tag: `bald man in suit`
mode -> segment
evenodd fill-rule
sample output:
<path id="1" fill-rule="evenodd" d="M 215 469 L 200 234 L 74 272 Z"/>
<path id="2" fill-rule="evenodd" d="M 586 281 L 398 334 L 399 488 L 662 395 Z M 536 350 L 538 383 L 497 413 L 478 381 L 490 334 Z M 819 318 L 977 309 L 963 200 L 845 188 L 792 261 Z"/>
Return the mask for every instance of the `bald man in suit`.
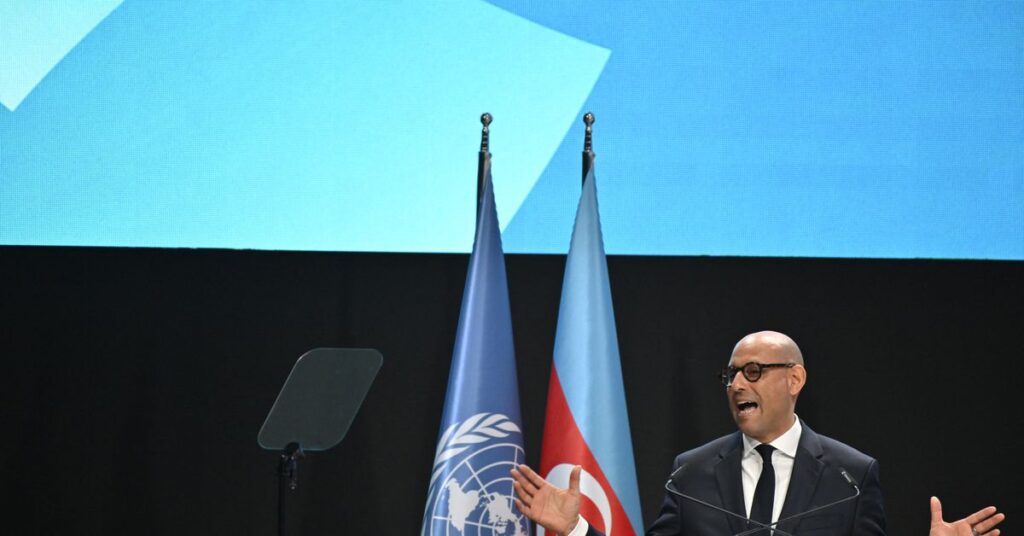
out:
<path id="1" fill-rule="evenodd" d="M 817 433 L 795 415 L 797 397 L 808 380 L 802 353 L 792 338 L 778 332 L 764 331 L 748 335 L 738 342 L 722 375 L 729 406 L 739 431 L 683 453 L 675 458 L 673 485 L 682 492 L 738 514 L 733 517 L 675 495 L 666 494 L 658 517 L 646 533 L 653 536 L 729 535 L 776 522 L 778 530 L 796 536 L 830 535 L 869 536 L 884 535 L 886 528 L 877 461 L 847 445 Z M 556 533 L 570 536 L 599 535 L 579 513 L 579 467 L 571 473 L 569 489 L 555 488 L 525 465 L 513 471 L 519 509 L 533 521 Z M 969 527 L 967 535 L 982 534 L 996 536 L 1002 515 L 986 509 L 952 524 L 943 523 L 934 498 L 931 536 L 960 536 L 965 525 Z M 861 496 L 813 514 L 787 521 L 789 516 L 853 495 L 853 489 L 840 472 L 845 471 L 859 484 Z M 752 524 L 740 518 L 747 517 L 758 522 Z"/>

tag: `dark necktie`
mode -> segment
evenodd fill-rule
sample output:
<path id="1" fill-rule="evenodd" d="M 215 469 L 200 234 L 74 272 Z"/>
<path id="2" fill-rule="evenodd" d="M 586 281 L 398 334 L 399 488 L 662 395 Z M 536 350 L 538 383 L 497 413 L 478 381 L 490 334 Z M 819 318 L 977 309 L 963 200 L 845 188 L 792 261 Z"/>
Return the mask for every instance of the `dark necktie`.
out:
<path id="1" fill-rule="evenodd" d="M 772 462 L 772 454 L 775 448 L 767 444 L 761 444 L 754 448 L 762 456 L 763 464 L 762 470 L 756 485 L 755 491 L 750 514 L 750 519 L 766 524 L 770 524 L 772 520 L 772 512 L 774 503 L 775 483 L 775 474 Z"/>

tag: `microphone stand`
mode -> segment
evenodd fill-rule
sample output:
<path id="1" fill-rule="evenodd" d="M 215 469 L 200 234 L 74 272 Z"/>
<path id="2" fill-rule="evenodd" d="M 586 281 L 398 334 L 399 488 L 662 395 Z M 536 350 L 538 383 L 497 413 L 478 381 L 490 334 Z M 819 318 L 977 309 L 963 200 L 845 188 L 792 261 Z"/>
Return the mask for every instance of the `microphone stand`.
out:
<path id="1" fill-rule="evenodd" d="M 775 523 L 768 525 L 735 513 L 678 491 L 672 484 L 674 479 L 675 474 L 674 472 L 671 478 L 667 481 L 664 487 L 667 492 L 677 496 L 697 503 L 723 513 L 743 520 L 748 523 L 758 525 L 758 527 L 749 531 L 744 532 L 737 536 L 765 530 L 773 530 L 778 534 L 785 536 L 794 536 L 791 534 L 774 527 Z M 681 469 L 686 466 L 685 464 L 679 468 Z"/>
<path id="2" fill-rule="evenodd" d="M 840 472 L 849 485 L 854 488 L 855 494 L 830 503 L 801 512 L 775 522 L 769 525 L 765 525 L 739 533 L 733 536 L 747 536 L 765 530 L 774 530 L 779 533 L 786 534 L 778 529 L 773 527 L 781 523 L 805 516 L 812 513 L 858 498 L 861 492 L 859 487 L 845 469 L 840 469 Z"/>

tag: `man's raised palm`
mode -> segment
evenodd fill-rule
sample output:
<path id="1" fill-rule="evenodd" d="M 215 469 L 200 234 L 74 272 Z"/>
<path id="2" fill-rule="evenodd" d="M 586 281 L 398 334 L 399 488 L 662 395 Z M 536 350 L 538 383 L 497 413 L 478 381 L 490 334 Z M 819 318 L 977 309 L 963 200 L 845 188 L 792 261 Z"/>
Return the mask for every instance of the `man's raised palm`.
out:
<path id="1" fill-rule="evenodd" d="M 548 530 L 560 534 L 566 534 L 574 528 L 579 519 L 580 499 L 579 484 L 581 467 L 577 466 L 570 472 L 569 489 L 559 488 L 550 484 L 526 465 L 520 465 L 518 469 L 512 469 L 515 490 L 518 497 L 516 505 L 520 511 L 533 521 Z"/>
<path id="2" fill-rule="evenodd" d="M 931 497 L 931 522 L 929 536 L 972 536 L 976 535 L 987 536 L 999 536 L 1000 530 L 993 528 L 1005 519 L 1005 515 L 997 512 L 996 508 L 990 506 L 952 523 L 946 523 L 942 518 L 941 503 L 937 497 Z M 972 533 L 972 528 L 977 531 Z"/>

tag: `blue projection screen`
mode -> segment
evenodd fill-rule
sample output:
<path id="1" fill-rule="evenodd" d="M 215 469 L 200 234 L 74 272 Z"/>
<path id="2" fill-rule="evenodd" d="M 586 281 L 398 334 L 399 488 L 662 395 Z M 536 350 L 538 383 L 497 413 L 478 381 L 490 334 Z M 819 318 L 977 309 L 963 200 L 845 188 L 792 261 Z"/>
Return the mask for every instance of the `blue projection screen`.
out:
<path id="1" fill-rule="evenodd" d="M 914 2 L 849 1 L 817 2 L 533 2 L 461 0 L 434 2 L 292 2 L 129 0 L 56 1 L 14 0 L 0 3 L 0 244 L 354 251 L 465 252 L 471 249 L 481 112 L 494 114 L 490 149 L 505 252 L 566 253 L 579 192 L 583 111 L 594 111 L 598 186 L 606 248 L 612 254 L 1000 259 L 1024 260 L 1024 1 Z"/>

